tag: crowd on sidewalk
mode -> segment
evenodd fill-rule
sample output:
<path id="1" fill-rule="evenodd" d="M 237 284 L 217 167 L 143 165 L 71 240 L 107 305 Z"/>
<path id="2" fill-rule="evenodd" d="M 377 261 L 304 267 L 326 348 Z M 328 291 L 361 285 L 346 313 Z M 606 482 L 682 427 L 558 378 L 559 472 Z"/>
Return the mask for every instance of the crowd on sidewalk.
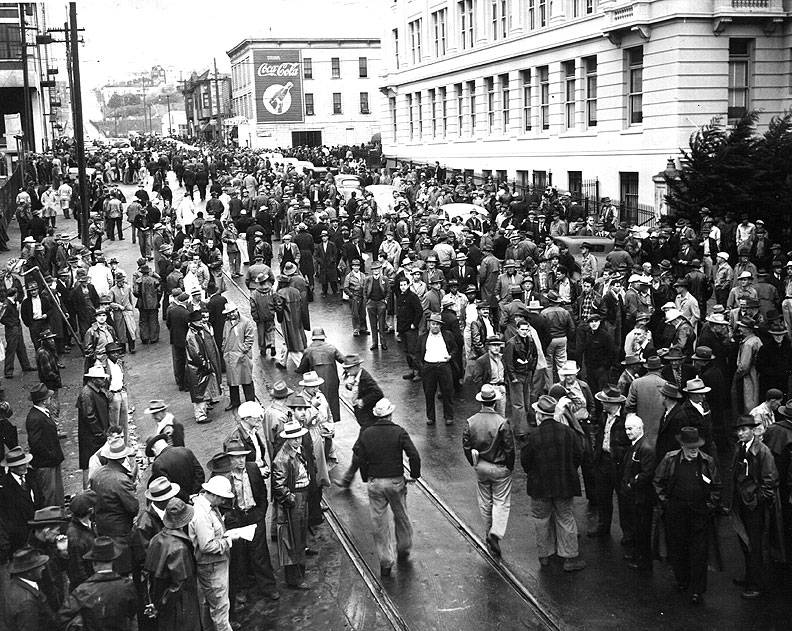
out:
<path id="1" fill-rule="evenodd" d="M 320 499 L 331 481 L 348 488 L 358 470 L 366 483 L 382 577 L 409 560 L 413 529 L 406 508 L 407 481 L 421 477 L 421 460 L 392 403 L 357 355 L 343 353 L 311 319 L 310 306 L 317 299 L 350 312 L 351 336 L 371 335 L 371 351 L 403 353 L 407 380 L 422 384 L 428 432 L 436 425 L 438 394 L 445 424 L 457 423 L 454 401 L 474 383 L 482 410 L 465 421 L 462 450 L 474 470 L 487 547 L 498 558 L 506 535 L 516 457 L 526 473 L 541 568 L 557 555 L 568 572 L 584 569 L 572 501 L 584 490 L 594 523 L 590 538 L 612 537 L 614 502 L 628 565 L 634 571 L 651 571 L 657 559 L 668 559 L 679 588 L 698 604 L 706 591 L 708 551 L 727 511 L 745 555 L 741 595 L 754 600 L 770 590 L 768 561 L 786 563 L 792 523 L 790 504 L 792 429 L 792 264 L 758 221 L 702 210 L 698 218 L 662 219 L 650 230 L 626 224 L 608 198 L 588 217 L 570 198 L 549 187 L 531 203 L 492 178 L 480 184 L 440 167 L 383 169 L 349 148 L 288 150 L 279 154 L 149 139 L 128 155 L 100 148 L 93 152 L 86 245 L 77 245 L 63 227 L 81 218 L 82 204 L 68 175 L 72 160 L 67 152 L 31 158 L 28 172 L 36 175 L 18 195 L 14 212 L 21 234 L 20 252 L 0 275 L 0 321 L 5 331 L 5 379 L 13 379 L 16 365 L 39 376 L 25 421 L 28 449 L 19 446 L 10 405 L 1 404 L 0 568 L 6 618 L 14 629 L 64 628 L 79 617 L 87 629 L 138 628 L 230 629 L 248 597 L 279 598 L 267 537 L 275 540 L 286 586 L 305 590 L 311 531 L 322 522 Z M 160 344 L 162 322 L 167 329 L 175 384 L 191 400 L 196 425 L 214 421 L 226 387 L 236 427 L 204 466 L 185 443 L 185 429 L 164 400 L 151 400 L 145 452 L 151 475 L 143 481 L 130 432 L 127 363 L 142 345 Z M 76 405 L 83 492 L 67 501 L 63 493 L 60 411 Z M 344 397 L 361 427 L 349 470 L 339 477 L 333 437 Z M 302 375 L 299 394 L 279 380 L 267 394 L 254 389 L 255 354 L 283 371 L 293 366 Z M 60 400 L 62 357 L 78 346 L 84 355 L 84 383 L 75 403 Z M 103 242 L 128 239 L 140 250 L 136 269 L 127 271 L 101 251 Z M 250 318 L 224 296 L 228 278 L 248 287 Z M 287 159 L 290 154 L 332 166 L 300 171 Z M 367 185 L 391 185 L 393 199 L 377 199 Z M 466 214 L 447 216 L 442 206 L 470 202 Z M 118 183 L 138 184 L 128 200 Z M 137 500 L 137 485 L 145 486 L 146 507 Z M 28 357 L 25 331 L 33 344 L 35 364 Z M 404 477 L 402 454 L 410 459 L 410 479 Z M 96 605 L 106 593 L 113 607 Z"/>

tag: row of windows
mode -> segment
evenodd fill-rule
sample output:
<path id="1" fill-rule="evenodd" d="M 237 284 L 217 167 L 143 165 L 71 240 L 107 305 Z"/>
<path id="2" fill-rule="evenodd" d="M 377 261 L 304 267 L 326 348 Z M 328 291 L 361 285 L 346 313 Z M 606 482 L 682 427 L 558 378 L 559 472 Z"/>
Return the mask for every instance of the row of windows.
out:
<path id="1" fill-rule="evenodd" d="M 332 95 L 332 113 L 335 115 L 343 114 L 343 110 L 342 93 L 335 91 Z M 369 92 L 359 92 L 359 113 L 366 115 L 370 114 L 369 96 Z M 304 97 L 305 107 L 305 116 L 315 116 L 315 102 L 313 93 L 305 93 Z"/>
<path id="2" fill-rule="evenodd" d="M 515 0 L 459 0 L 455 3 L 456 17 L 456 31 L 454 35 L 457 50 L 468 50 L 474 47 L 477 36 L 486 36 L 490 42 L 506 39 L 513 30 Z M 407 24 L 408 33 L 409 58 L 412 64 L 416 64 L 427 59 L 431 53 L 435 58 L 444 56 L 449 50 L 449 19 L 448 8 L 442 8 L 430 13 L 429 33 L 431 52 L 426 50 L 423 46 L 424 27 L 423 18 L 414 19 Z M 549 22 L 553 0 L 520 0 L 518 10 L 523 12 L 524 23 L 529 31 L 546 27 Z M 567 2 L 569 16 L 576 18 L 595 13 L 597 0 L 555 0 Z M 400 48 L 399 29 L 392 29 L 392 41 L 395 57 L 396 70 L 400 67 Z M 479 2 L 485 3 L 488 24 L 480 25 L 476 23 Z"/>
<path id="3" fill-rule="evenodd" d="M 305 79 L 314 79 L 314 71 L 312 58 L 304 57 L 302 61 L 303 69 L 303 75 Z M 331 78 L 336 79 L 341 78 L 341 63 L 339 57 L 331 57 Z M 359 78 L 368 78 L 368 61 L 367 57 L 358 57 L 358 74 Z"/>

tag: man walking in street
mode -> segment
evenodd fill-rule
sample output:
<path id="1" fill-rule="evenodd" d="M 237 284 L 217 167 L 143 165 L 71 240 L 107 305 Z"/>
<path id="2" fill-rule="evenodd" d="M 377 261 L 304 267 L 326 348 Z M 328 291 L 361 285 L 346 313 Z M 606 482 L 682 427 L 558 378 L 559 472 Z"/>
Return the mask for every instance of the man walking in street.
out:
<path id="1" fill-rule="evenodd" d="M 481 410 L 467 420 L 462 439 L 464 453 L 466 458 L 476 471 L 479 508 L 485 523 L 487 545 L 490 553 L 497 557 L 501 556 L 500 542 L 504 536 L 510 512 L 512 476 L 515 456 L 514 443 L 511 428 L 504 417 L 495 410 L 496 405 L 503 395 L 494 385 L 484 383 L 475 398 L 482 404 Z"/>
<path id="2" fill-rule="evenodd" d="M 521 462 L 526 473 L 528 494 L 531 498 L 532 514 L 535 524 L 539 560 L 542 567 L 548 566 L 552 555 L 556 554 L 563 559 L 563 570 L 569 572 L 585 569 L 587 563 L 579 558 L 578 529 L 573 510 L 573 499 L 581 493 L 578 471 L 583 455 L 581 443 L 573 429 L 556 421 L 554 417 L 557 400 L 549 395 L 543 395 L 533 406 L 538 426 L 537 430 L 528 435 L 521 454 Z"/>
<path id="3" fill-rule="evenodd" d="M 373 414 L 377 421 L 366 430 L 361 433 L 353 449 L 353 458 L 358 463 L 363 481 L 368 483 L 369 508 L 374 528 L 374 537 L 380 564 L 381 577 L 390 577 L 394 560 L 402 563 L 408 560 L 412 543 L 412 529 L 406 507 L 407 483 L 403 471 L 403 453 L 409 458 L 411 481 L 420 478 L 421 459 L 405 429 L 391 421 L 395 406 L 386 398 L 381 398 L 374 407 Z M 395 542 L 388 522 L 388 506 L 392 511 L 395 528 Z"/>
<path id="4" fill-rule="evenodd" d="M 180 391 L 188 390 L 185 378 L 186 352 L 186 341 L 189 324 L 189 311 L 187 307 L 189 296 L 186 292 L 181 292 L 175 301 L 169 305 L 165 316 L 165 322 L 169 331 L 174 379 Z"/>
<path id="5" fill-rule="evenodd" d="M 531 390 L 538 359 L 538 350 L 532 334 L 532 327 L 526 320 L 520 319 L 517 325 L 517 333 L 506 342 L 504 350 L 503 363 L 508 391 L 512 408 L 513 430 L 517 436 L 525 435 L 528 431 L 528 417 L 527 408 L 531 403 Z"/>
<path id="6" fill-rule="evenodd" d="M 64 491 L 61 468 L 61 464 L 64 460 L 64 455 L 60 445 L 57 425 L 48 407 L 51 392 L 46 385 L 39 383 L 30 391 L 30 398 L 33 404 L 27 416 L 25 425 L 27 433 L 29 450 L 32 457 L 30 476 L 37 506 L 64 506 Z"/>
<path id="7" fill-rule="evenodd" d="M 434 425 L 436 420 L 436 393 L 439 385 L 443 407 L 443 413 L 446 426 L 454 423 L 453 408 L 454 386 L 451 358 L 456 351 L 456 343 L 453 336 L 449 331 L 441 330 L 442 324 L 442 318 L 440 314 L 432 314 L 429 318 L 429 330 L 419 337 L 417 358 L 420 364 L 420 369 L 425 397 L 427 425 Z"/>
<path id="8" fill-rule="evenodd" d="M 7 380 L 13 378 L 15 357 L 18 359 L 23 372 L 30 372 L 34 370 L 29 360 L 23 337 L 20 316 L 20 305 L 16 287 L 11 287 L 6 292 L 5 298 L 0 306 L 0 324 L 4 326 L 5 336 L 5 346 L 4 375 Z"/>
<path id="9" fill-rule="evenodd" d="M 365 278 L 363 291 L 372 337 L 372 345 L 369 350 L 376 350 L 380 344 L 380 337 L 382 336 L 381 344 L 382 350 L 388 350 L 384 337 L 387 328 L 385 323 L 387 306 L 391 293 L 391 289 L 388 281 L 382 274 L 382 263 L 378 261 L 373 263 L 371 270 L 373 274 Z"/>
<path id="10" fill-rule="evenodd" d="M 223 339 L 223 357 L 226 368 L 226 375 L 228 382 L 230 403 L 225 409 L 229 411 L 240 406 L 240 391 L 240 386 L 244 393 L 246 401 L 255 401 L 255 393 L 253 381 L 253 346 L 255 342 L 256 330 L 250 319 L 241 316 L 236 305 L 229 302 L 223 311 L 226 321 Z"/>
<path id="11" fill-rule="evenodd" d="M 139 328 L 141 340 L 143 345 L 157 343 L 159 339 L 159 313 L 161 289 L 159 280 L 151 276 L 149 265 L 143 265 L 139 270 L 141 275 L 134 284 L 133 293 L 138 298 L 137 305 L 139 312 Z"/>
<path id="12" fill-rule="evenodd" d="M 633 541 L 631 546 L 625 546 L 629 568 L 651 572 L 652 566 L 651 533 L 654 499 L 652 484 L 656 463 L 654 447 L 644 435 L 643 422 L 637 415 L 628 412 L 625 423 L 625 432 L 631 443 L 625 455 L 620 489 L 620 493 L 624 507 L 624 514 L 620 513 L 620 521 L 623 531 L 627 530 L 633 532 Z"/>

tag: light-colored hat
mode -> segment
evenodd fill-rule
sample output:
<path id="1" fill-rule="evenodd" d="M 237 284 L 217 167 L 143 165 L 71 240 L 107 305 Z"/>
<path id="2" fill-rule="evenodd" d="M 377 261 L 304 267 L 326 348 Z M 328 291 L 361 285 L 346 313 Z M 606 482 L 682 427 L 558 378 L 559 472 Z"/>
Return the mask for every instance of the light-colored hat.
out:
<path id="1" fill-rule="evenodd" d="M 110 460 L 121 460 L 135 453 L 133 449 L 127 447 L 123 441 L 118 441 L 108 440 L 102 447 L 99 452 L 100 456 Z"/>
<path id="2" fill-rule="evenodd" d="M 300 380 L 299 385 L 309 387 L 318 386 L 324 383 L 326 381 L 318 375 L 316 371 L 309 371 L 304 374 L 302 379 Z"/>
<path id="3" fill-rule="evenodd" d="M 579 370 L 576 361 L 572 360 L 567 360 L 558 370 L 558 375 L 573 375 L 578 374 Z"/>
<path id="4" fill-rule="evenodd" d="M 233 303 L 229 301 L 224 307 L 222 314 L 223 315 L 227 315 L 238 311 L 238 307 Z"/>
<path id="5" fill-rule="evenodd" d="M 288 439 L 299 438 L 306 434 L 308 430 L 301 425 L 299 421 L 294 420 L 286 422 L 283 429 L 280 433 L 279 436 L 284 439 Z"/>
<path id="6" fill-rule="evenodd" d="M 181 488 L 179 484 L 172 482 L 165 476 L 160 476 L 151 481 L 145 493 L 145 497 L 153 501 L 164 501 L 176 496 L 180 491 Z"/>
<path id="7" fill-rule="evenodd" d="M 149 406 L 144 411 L 143 413 L 152 414 L 166 410 L 168 407 L 164 400 L 150 400 Z"/>
<path id="8" fill-rule="evenodd" d="M 0 463 L 0 467 L 15 467 L 30 463 L 34 457 L 28 453 L 24 452 L 23 447 L 15 447 L 6 452 L 4 459 Z"/>
<path id="9" fill-rule="evenodd" d="M 482 386 L 480 392 L 475 395 L 476 400 L 487 403 L 496 401 L 502 399 L 501 393 L 493 385 L 484 383 Z"/>
<path id="10" fill-rule="evenodd" d="M 312 340 L 326 340 L 326 335 L 324 329 L 320 327 L 314 327 L 311 334 Z"/>
<path id="11" fill-rule="evenodd" d="M 389 416 L 395 411 L 396 407 L 388 398 L 381 398 L 375 405 L 372 412 L 374 416 L 379 418 Z"/>
<path id="12" fill-rule="evenodd" d="M 665 314 L 665 319 L 666 323 L 670 322 L 684 315 L 678 309 L 674 308 L 672 309 L 668 309 Z"/>
<path id="13" fill-rule="evenodd" d="M 450 294 L 446 294 L 441 300 L 441 307 L 452 306 L 455 304 L 455 300 Z"/>
<path id="14" fill-rule="evenodd" d="M 746 270 L 746 271 L 741 272 L 738 277 L 738 280 L 748 279 L 752 279 L 753 277 L 752 273 Z"/>
<path id="15" fill-rule="evenodd" d="M 260 417 L 264 415 L 264 411 L 261 405 L 255 401 L 246 401 L 240 405 L 237 411 L 240 418 Z"/>
<path id="16" fill-rule="evenodd" d="M 729 257 L 729 254 L 726 252 L 721 251 L 716 254 L 716 257 L 728 261 Z"/>
<path id="17" fill-rule="evenodd" d="M 697 377 L 687 381 L 686 385 L 683 389 L 683 391 L 688 393 L 695 394 L 705 394 L 711 391 L 711 388 L 706 385 L 701 378 Z"/>
<path id="18" fill-rule="evenodd" d="M 89 378 L 100 378 L 105 379 L 110 377 L 106 374 L 103 367 L 97 363 L 89 369 L 88 373 L 85 374 L 84 377 Z"/>
<path id="19" fill-rule="evenodd" d="M 206 482 L 202 484 L 202 489 L 205 491 L 226 499 L 233 499 L 234 495 L 230 480 L 223 476 L 213 476 Z"/>

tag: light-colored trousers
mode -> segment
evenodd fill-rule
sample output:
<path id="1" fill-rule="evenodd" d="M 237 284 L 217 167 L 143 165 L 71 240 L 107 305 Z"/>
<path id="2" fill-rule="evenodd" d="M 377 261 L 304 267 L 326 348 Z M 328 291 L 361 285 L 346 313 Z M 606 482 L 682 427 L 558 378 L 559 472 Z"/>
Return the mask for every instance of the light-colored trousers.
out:
<path id="1" fill-rule="evenodd" d="M 229 617 L 230 613 L 229 592 L 229 559 L 222 561 L 197 565 L 198 593 L 201 619 L 203 629 L 218 631 L 232 631 Z"/>
<path id="2" fill-rule="evenodd" d="M 545 353 L 548 365 L 548 369 L 552 369 L 552 377 L 553 383 L 559 382 L 558 371 L 567 360 L 567 341 L 566 337 L 556 337 L 551 340 Z"/>
<path id="3" fill-rule="evenodd" d="M 128 396 L 126 390 L 115 392 L 110 392 L 111 398 L 109 404 L 109 421 L 111 426 L 115 425 L 119 426 L 123 429 L 125 441 L 128 440 Z"/>
<path id="4" fill-rule="evenodd" d="M 478 502 L 481 514 L 484 521 L 487 533 L 502 539 L 505 534 L 510 512 L 512 479 L 511 471 L 505 466 L 491 463 L 485 460 L 479 460 L 475 467 L 478 479 Z"/>
<path id="5" fill-rule="evenodd" d="M 555 554 L 562 558 L 573 558 L 578 556 L 578 528 L 573 512 L 573 498 L 531 498 L 532 514 L 535 524 L 538 553 L 539 558 L 548 557 Z"/>
<path id="6" fill-rule="evenodd" d="M 396 552 L 408 552 L 412 545 L 412 529 L 407 511 L 406 499 L 408 494 L 404 476 L 390 478 L 369 478 L 368 485 L 368 490 L 370 513 L 374 529 L 374 538 L 381 567 L 391 567 L 395 560 Z M 388 506 L 393 515 L 393 524 L 389 517 Z"/>

